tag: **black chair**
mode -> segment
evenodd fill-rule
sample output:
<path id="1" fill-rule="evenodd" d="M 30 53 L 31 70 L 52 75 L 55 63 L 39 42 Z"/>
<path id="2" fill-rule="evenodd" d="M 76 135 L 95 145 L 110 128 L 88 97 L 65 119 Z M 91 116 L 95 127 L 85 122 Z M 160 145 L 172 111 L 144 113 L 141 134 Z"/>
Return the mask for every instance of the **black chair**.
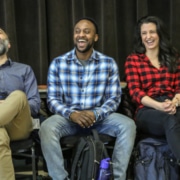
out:
<path id="1" fill-rule="evenodd" d="M 38 174 L 38 164 L 39 158 L 41 155 L 41 151 L 40 144 L 34 138 L 35 133 L 37 133 L 37 130 L 34 130 L 31 134 L 31 136 L 27 139 L 15 141 L 11 141 L 10 144 L 11 149 L 12 153 L 12 158 L 16 160 L 24 160 L 29 164 L 30 162 L 32 169 L 32 174 L 26 174 L 20 173 L 22 174 L 16 174 L 16 179 L 17 178 L 25 177 L 30 176 L 32 177 L 32 180 L 37 180 Z M 16 171 L 14 172 L 16 173 Z"/>

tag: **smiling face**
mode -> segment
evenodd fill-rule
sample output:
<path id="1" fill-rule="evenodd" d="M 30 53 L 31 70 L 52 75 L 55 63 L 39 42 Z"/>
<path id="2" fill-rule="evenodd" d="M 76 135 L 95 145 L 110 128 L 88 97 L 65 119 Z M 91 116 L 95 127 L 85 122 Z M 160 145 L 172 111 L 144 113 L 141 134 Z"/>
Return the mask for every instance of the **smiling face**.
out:
<path id="1" fill-rule="evenodd" d="M 8 37 L 6 33 L 1 29 L 0 30 L 0 56 L 1 56 L 7 53 L 9 48 L 10 48 L 10 45 Z"/>
<path id="2" fill-rule="evenodd" d="M 0 56 L 1 56 L 7 53 L 9 48 L 9 41 L 6 39 L 1 39 L 0 37 Z"/>
<path id="3" fill-rule="evenodd" d="M 94 44 L 98 39 L 98 35 L 96 34 L 96 30 L 94 25 L 91 21 L 87 20 L 81 20 L 75 25 L 74 30 L 74 44 L 76 48 L 76 51 L 80 53 L 86 53 L 91 52 Z"/>
<path id="4" fill-rule="evenodd" d="M 143 23 L 141 26 L 141 36 L 142 42 L 144 45 L 146 49 L 146 51 L 155 49 L 159 49 L 159 36 L 157 32 L 157 29 L 156 24 L 152 23 Z"/>

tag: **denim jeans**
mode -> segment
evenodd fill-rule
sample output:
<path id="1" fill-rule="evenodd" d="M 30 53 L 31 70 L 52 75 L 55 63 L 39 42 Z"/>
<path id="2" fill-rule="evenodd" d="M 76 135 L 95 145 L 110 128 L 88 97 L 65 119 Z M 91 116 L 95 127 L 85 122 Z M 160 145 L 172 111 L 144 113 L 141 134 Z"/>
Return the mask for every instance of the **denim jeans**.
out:
<path id="1" fill-rule="evenodd" d="M 88 133 L 91 128 L 95 128 L 100 133 L 107 134 L 116 138 L 115 146 L 112 154 L 113 168 L 114 180 L 126 180 L 126 172 L 131 154 L 134 144 L 135 137 L 136 133 L 136 128 L 135 124 L 133 120 L 121 114 L 116 113 L 112 113 L 112 114 L 102 121 L 98 121 L 90 128 L 83 128 L 67 119 L 66 119 L 59 115 L 54 115 L 50 117 L 42 123 L 39 133 L 41 141 L 41 145 L 42 149 L 47 165 L 49 175 L 51 176 L 53 180 L 63 180 L 67 178 L 68 174 L 64 167 L 64 162 L 62 152 L 59 141 L 61 137 L 70 135 L 74 135 L 80 133 Z"/>

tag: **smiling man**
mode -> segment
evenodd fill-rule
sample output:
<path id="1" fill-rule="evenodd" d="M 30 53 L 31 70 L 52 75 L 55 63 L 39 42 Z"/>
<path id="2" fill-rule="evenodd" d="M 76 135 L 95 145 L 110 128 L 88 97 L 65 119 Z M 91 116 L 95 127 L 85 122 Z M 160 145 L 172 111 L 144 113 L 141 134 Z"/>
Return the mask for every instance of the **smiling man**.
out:
<path id="1" fill-rule="evenodd" d="M 94 43 L 98 41 L 98 28 L 96 22 L 90 18 L 82 18 L 76 22 L 74 28 L 74 42 L 75 48 L 69 52 L 54 59 L 49 68 L 47 86 L 48 84 L 48 94 L 47 103 L 50 110 L 54 114 L 42 123 L 40 130 L 41 145 L 44 156 L 47 163 L 48 171 L 53 180 L 62 180 L 69 179 L 67 171 L 65 170 L 62 152 L 59 142 L 60 138 L 70 135 L 74 135 L 80 133 L 88 134 L 92 129 L 96 129 L 100 133 L 107 134 L 111 136 L 116 137 L 116 141 L 112 157 L 114 180 L 125 180 L 126 176 L 126 171 L 134 143 L 136 128 L 133 120 L 121 114 L 115 113 L 121 100 L 121 89 L 118 68 L 114 59 L 103 54 L 93 49 Z"/>

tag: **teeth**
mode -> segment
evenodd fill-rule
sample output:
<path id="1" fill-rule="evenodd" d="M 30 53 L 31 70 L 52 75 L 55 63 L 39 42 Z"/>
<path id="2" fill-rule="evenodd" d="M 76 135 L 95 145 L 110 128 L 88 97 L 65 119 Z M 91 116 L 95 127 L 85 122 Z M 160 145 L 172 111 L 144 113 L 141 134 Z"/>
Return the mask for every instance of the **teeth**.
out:
<path id="1" fill-rule="evenodd" d="M 146 42 L 148 43 L 152 43 L 154 41 L 152 40 L 148 41 Z"/>
<path id="2" fill-rule="evenodd" d="M 77 41 L 81 42 L 85 42 L 85 40 L 81 39 Z"/>

